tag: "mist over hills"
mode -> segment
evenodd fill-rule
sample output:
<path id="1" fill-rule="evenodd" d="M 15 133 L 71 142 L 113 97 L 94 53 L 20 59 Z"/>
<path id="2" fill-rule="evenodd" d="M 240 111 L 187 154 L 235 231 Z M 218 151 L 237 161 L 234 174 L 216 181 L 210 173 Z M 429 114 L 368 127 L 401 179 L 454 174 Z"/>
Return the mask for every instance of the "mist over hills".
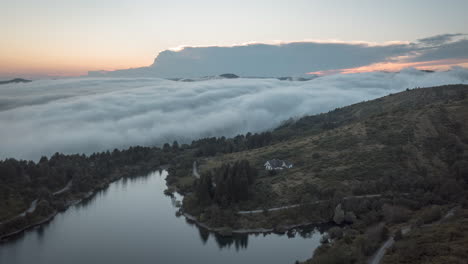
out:
<path id="1" fill-rule="evenodd" d="M 383 96 L 410 88 L 460 83 L 468 84 L 468 70 L 461 68 L 456 68 L 450 71 L 432 73 L 411 69 L 395 73 L 374 72 L 370 73 L 333 75 L 317 78 L 307 81 L 283 81 L 271 78 L 259 79 L 238 78 L 232 79 L 218 79 L 195 82 L 174 81 L 155 78 L 84 78 L 53 80 L 38 80 L 20 85 L 8 84 L 0 86 L 0 123 L 9 125 L 0 126 L 0 158 L 12 157 L 26 159 L 39 159 L 41 155 L 51 155 L 58 151 L 66 154 L 79 153 L 89 153 L 138 145 L 159 145 L 177 140 L 181 143 L 208 136 L 234 136 L 242 133 L 264 131 L 273 128 L 289 118 L 329 111 L 335 108 Z"/>

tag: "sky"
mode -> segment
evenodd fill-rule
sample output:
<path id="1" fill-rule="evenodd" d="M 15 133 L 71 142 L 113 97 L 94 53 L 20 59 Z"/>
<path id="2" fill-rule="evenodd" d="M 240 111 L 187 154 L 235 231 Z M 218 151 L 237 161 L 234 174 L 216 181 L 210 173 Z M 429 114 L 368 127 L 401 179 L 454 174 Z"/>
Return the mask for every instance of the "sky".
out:
<path id="1" fill-rule="evenodd" d="M 133 68 L 151 65 L 159 52 L 184 46 L 229 46 L 248 43 L 272 43 L 302 41 L 340 41 L 344 42 L 361 41 L 383 44 L 394 41 L 406 43 L 437 35 L 460 33 L 467 33 L 468 17 L 468 0 L 446 0 L 379 1 L 371 0 L 343 1 L 330 0 L 250 1 L 239 0 L 231 1 L 207 0 L 190 1 L 130 0 L 54 0 L 0 0 L 1 15 L 0 20 L 0 77 L 35 77 L 76 76 L 85 74 L 89 71 Z M 371 69 L 385 68 L 379 62 Z"/>

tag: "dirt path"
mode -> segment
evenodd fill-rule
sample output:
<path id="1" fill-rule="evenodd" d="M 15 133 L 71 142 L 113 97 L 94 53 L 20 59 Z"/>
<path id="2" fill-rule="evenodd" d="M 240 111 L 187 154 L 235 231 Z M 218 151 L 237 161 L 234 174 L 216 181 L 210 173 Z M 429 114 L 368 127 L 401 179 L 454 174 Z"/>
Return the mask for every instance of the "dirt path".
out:
<path id="1" fill-rule="evenodd" d="M 198 172 L 197 165 L 196 161 L 193 162 L 193 167 L 192 174 L 195 178 L 199 179 L 200 177 L 200 176 Z"/>
<path id="2" fill-rule="evenodd" d="M 15 218 L 17 217 L 24 216 L 28 213 L 30 213 L 34 212 L 37 206 L 38 199 L 35 199 L 31 204 L 29 208 L 22 213 L 15 217 Z"/>
<path id="3" fill-rule="evenodd" d="M 393 235 L 387 239 L 381 246 L 373 256 L 369 259 L 368 264 L 379 264 L 384 256 L 387 249 L 391 247 L 394 243 L 395 242 L 394 237 L 394 235 Z M 410 226 L 406 226 L 402 228 L 402 233 L 403 235 L 407 233 L 411 230 L 411 227 Z"/>
<path id="4" fill-rule="evenodd" d="M 24 217 L 27 213 L 31 213 L 34 212 L 37 206 L 38 199 L 36 199 L 31 202 L 30 207 L 21 213 L 13 217 L 2 222 L 0 222 L 0 224 L 3 224 L 11 221 L 19 217 Z"/>
<path id="5" fill-rule="evenodd" d="M 369 259 L 368 264 L 379 264 L 384 256 L 387 249 L 391 247 L 394 243 L 394 235 L 393 235 L 385 241 L 373 256 Z M 453 207 L 455 208 L 450 209 L 441 219 L 433 223 L 426 225 L 422 227 L 427 227 L 439 224 L 444 220 L 454 215 L 454 214 L 458 207 Z M 404 235 L 410 231 L 412 227 L 408 226 L 406 226 L 402 228 L 402 234 Z"/>
<path id="6" fill-rule="evenodd" d="M 23 212 L 9 219 L 2 222 L 0 222 L 0 224 L 6 223 L 15 219 L 19 217 L 23 217 L 26 216 L 27 213 L 33 213 L 37 207 L 38 199 L 36 199 L 32 201 L 28 209 L 27 209 Z M 51 194 L 55 196 L 60 194 L 70 189 L 72 185 L 72 181 L 70 180 L 64 188 L 63 188 Z"/>
<path id="7" fill-rule="evenodd" d="M 302 205 L 309 205 L 318 204 L 330 201 L 328 200 L 319 200 L 310 203 L 304 204 L 296 204 L 278 207 L 277 207 L 266 209 L 268 212 L 281 210 L 286 209 L 294 208 L 298 207 Z M 372 195 L 366 195 L 348 196 L 343 198 L 343 200 L 355 199 L 370 198 L 379 197 L 383 195 L 381 194 L 376 194 Z M 255 210 L 243 211 L 238 211 L 237 214 L 252 214 L 261 213 L 265 211 L 264 209 L 259 209 Z"/>
<path id="8" fill-rule="evenodd" d="M 53 193 L 54 196 L 58 195 L 64 192 L 65 192 L 70 189 L 72 185 L 72 181 L 70 180 L 66 185 L 65 187 Z"/>

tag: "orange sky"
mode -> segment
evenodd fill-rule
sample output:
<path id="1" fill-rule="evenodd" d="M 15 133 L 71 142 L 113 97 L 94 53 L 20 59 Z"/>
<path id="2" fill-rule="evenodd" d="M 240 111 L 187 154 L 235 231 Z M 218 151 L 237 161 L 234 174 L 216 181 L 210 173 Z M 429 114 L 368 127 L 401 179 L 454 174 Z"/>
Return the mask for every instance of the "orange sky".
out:
<path id="1" fill-rule="evenodd" d="M 402 69 L 411 67 L 422 70 L 435 70 L 433 71 L 449 70 L 453 66 L 468 67 L 468 59 L 444 59 L 446 60 L 441 60 L 418 62 L 385 62 L 372 64 L 360 67 L 343 69 L 326 70 L 324 71 L 309 72 L 308 74 L 325 75 L 336 74 L 340 73 L 342 74 L 357 73 L 379 71 L 383 71 L 396 72 Z"/>
<path id="2" fill-rule="evenodd" d="M 141 56 L 131 57 L 132 56 L 120 57 L 109 56 L 108 54 L 76 53 L 72 51 L 68 54 L 57 54 L 50 52 L 46 54 L 40 50 L 29 52 L 23 50 L 15 52 L 9 52 L 6 56 L 2 56 L 0 63 L 0 68 L 3 75 L 9 75 L 13 76 L 20 75 L 27 73 L 32 76 L 36 75 L 49 76 L 74 76 L 85 75 L 88 71 L 97 70 L 111 70 L 131 68 L 147 66 L 152 63 L 154 58 L 150 58 Z"/>

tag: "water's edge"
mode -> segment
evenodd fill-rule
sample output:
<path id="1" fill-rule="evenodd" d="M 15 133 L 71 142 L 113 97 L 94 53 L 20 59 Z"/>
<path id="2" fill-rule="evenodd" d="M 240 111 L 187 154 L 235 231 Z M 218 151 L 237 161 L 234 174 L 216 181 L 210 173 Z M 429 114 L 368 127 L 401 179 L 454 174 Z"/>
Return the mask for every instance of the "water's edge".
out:
<path id="1" fill-rule="evenodd" d="M 280 233 L 284 233 L 293 229 L 299 228 L 303 228 L 320 225 L 325 223 L 321 223 L 311 222 L 282 226 L 280 231 L 273 228 L 235 229 L 226 232 L 226 227 L 212 227 L 202 222 L 198 221 L 196 217 L 180 210 L 181 214 L 190 222 L 195 224 L 199 227 L 222 236 L 229 236 L 233 234 L 257 234 Z M 59 211 L 55 210 L 53 213 L 37 222 L 7 234 L 0 237 L 0 246 L 2 243 L 6 243 L 11 239 L 13 239 L 32 229 L 50 222 L 60 213 L 66 212 L 71 206 L 79 204 L 93 197 L 98 192 L 108 189 L 110 185 L 124 178 L 125 177 L 118 177 L 107 183 L 104 188 L 98 187 L 87 193 L 84 197 L 67 202 L 64 210 Z M 160 172 L 166 170 L 167 165 L 162 165 L 158 171 Z"/>

